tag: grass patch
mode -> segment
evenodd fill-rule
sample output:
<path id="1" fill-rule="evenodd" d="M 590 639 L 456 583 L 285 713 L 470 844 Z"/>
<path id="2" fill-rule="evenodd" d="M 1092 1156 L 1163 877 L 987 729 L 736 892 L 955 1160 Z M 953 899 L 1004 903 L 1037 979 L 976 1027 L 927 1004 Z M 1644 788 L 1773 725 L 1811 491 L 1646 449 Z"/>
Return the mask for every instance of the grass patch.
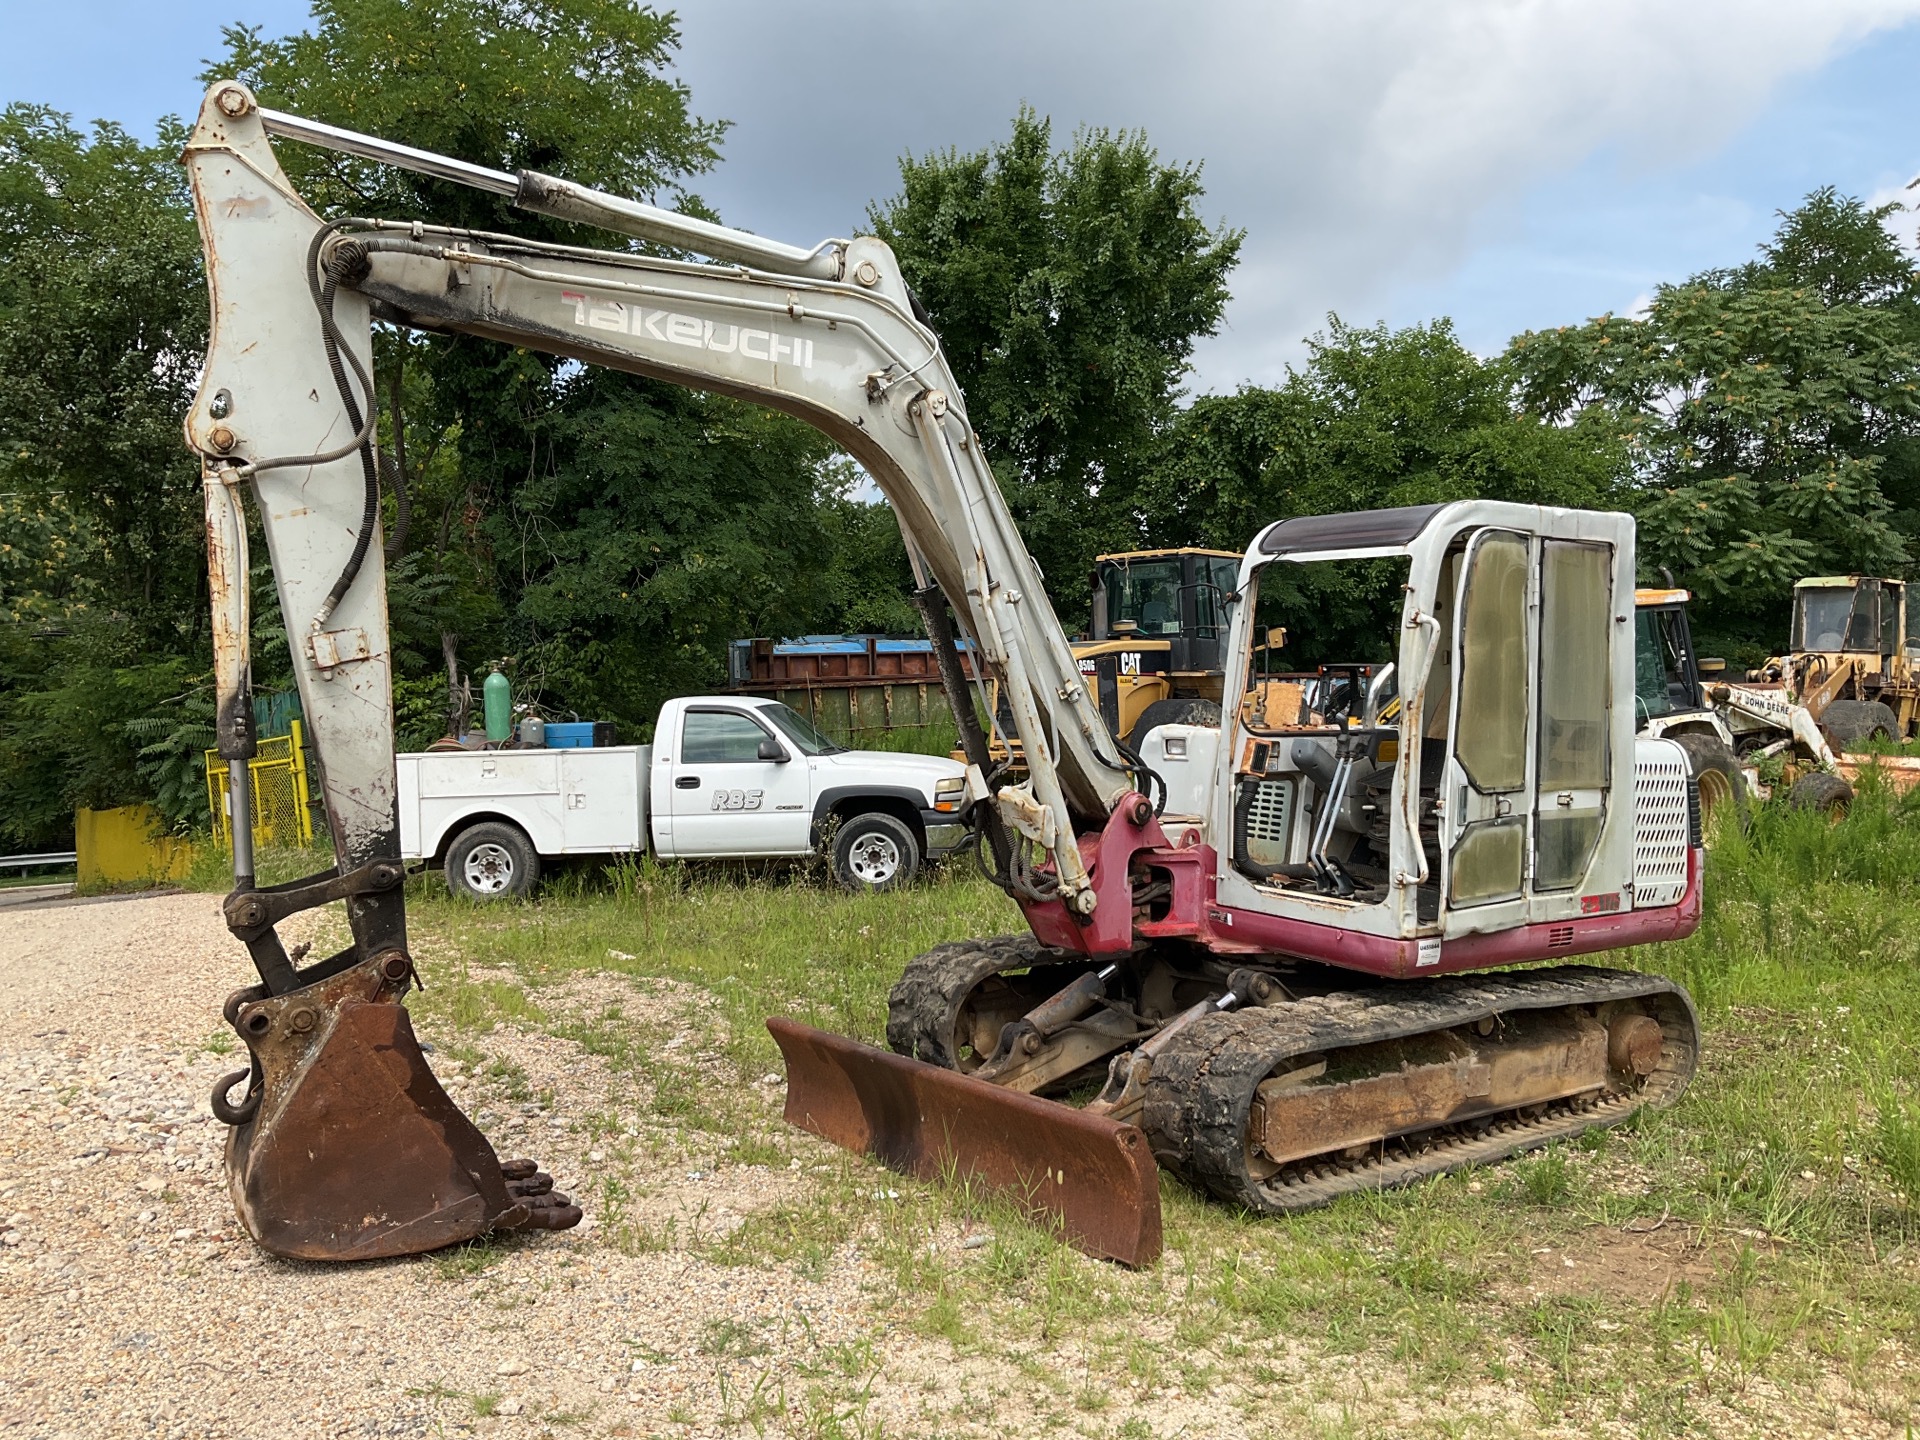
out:
<path id="1" fill-rule="evenodd" d="M 1387 1400 L 1446 1417 L 1449 1434 L 1512 1434 L 1552 1427 L 1662 1436 L 1715 1432 L 1762 1381 L 1795 1398 L 1858 1392 L 1857 1410 L 1898 1433 L 1920 1393 L 1903 1358 L 1914 1343 L 1920 1175 L 1920 797 L 1898 797 L 1869 780 L 1842 823 L 1769 805 L 1716 835 L 1699 935 L 1611 958 L 1685 983 L 1701 1012 L 1706 1046 L 1695 1083 L 1678 1107 L 1508 1163 L 1279 1220 L 1250 1219 L 1162 1177 L 1167 1259 L 1139 1275 L 1085 1259 L 992 1198 L 959 1185 L 922 1185 L 796 1139 L 777 1122 L 777 1090 L 756 1083 L 779 1065 L 762 1019 L 777 1012 L 874 1042 L 883 1037 L 886 995 L 906 959 L 944 940 L 1019 930 L 1015 907 L 960 865 L 894 896 L 851 896 L 804 872 L 744 876 L 650 862 L 567 876 L 534 904 L 498 909 L 460 904 L 423 882 L 412 912 L 416 932 L 450 960 L 428 963 L 424 1007 L 470 1038 L 503 1021 L 568 1037 L 653 1098 L 644 1133 L 634 1134 L 625 1101 L 583 1121 L 611 1152 L 681 1158 L 673 1147 L 784 1172 L 793 1156 L 808 1157 L 790 1196 L 725 1235 L 649 1211 L 644 1175 L 597 1179 L 608 1244 L 632 1252 L 675 1248 L 724 1266 L 781 1267 L 800 1281 L 824 1279 L 849 1256 L 865 1260 L 872 1301 L 926 1341 L 1010 1367 L 1040 1413 L 1092 1435 L 1156 1433 L 1148 1398 L 1174 1389 L 1249 1405 L 1281 1434 L 1377 1434 Z M 739 1370 L 725 1405 L 747 1427 L 775 1404 L 813 1433 L 854 1433 L 866 1425 L 879 1355 L 869 1345 L 779 1396 Z M 549 987 L 604 972 L 698 988 L 676 1020 L 645 1019 L 624 1004 L 580 1014 L 550 1003 Z M 766 1336 L 719 1326 L 697 1340 L 715 1363 L 741 1363 Z M 465 1042 L 448 1047 L 471 1066 L 484 1058 Z"/>

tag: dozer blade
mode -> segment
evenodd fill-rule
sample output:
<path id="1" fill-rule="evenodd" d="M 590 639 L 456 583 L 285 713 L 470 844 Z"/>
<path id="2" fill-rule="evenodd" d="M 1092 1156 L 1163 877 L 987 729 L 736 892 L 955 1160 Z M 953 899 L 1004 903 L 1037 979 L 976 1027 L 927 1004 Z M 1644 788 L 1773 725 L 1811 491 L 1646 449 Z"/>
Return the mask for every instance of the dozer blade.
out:
<path id="1" fill-rule="evenodd" d="M 243 1226 L 263 1248 L 276 1255 L 313 1260 L 360 1260 L 425 1252 L 504 1228 L 568 1228 L 582 1215 L 530 1161 L 501 1162 L 486 1139 L 445 1092 L 427 1064 L 397 993 L 411 967 L 385 974 L 370 960 L 293 993 L 245 1001 L 233 1008 L 234 1024 L 254 1055 L 251 1090 L 242 1105 L 233 1107 L 226 1090 L 250 1072 L 228 1076 L 215 1096 L 215 1112 L 232 1121 L 227 1154 L 230 1189 Z"/>
<path id="2" fill-rule="evenodd" d="M 895 1170 L 927 1180 L 979 1180 L 1087 1254 L 1136 1266 L 1150 1264 L 1160 1253 L 1162 1237 L 1157 1166 L 1139 1129 L 875 1048 L 775 1016 L 766 1022 L 785 1059 L 788 1083 L 785 1119 L 850 1151 L 871 1154 Z"/>

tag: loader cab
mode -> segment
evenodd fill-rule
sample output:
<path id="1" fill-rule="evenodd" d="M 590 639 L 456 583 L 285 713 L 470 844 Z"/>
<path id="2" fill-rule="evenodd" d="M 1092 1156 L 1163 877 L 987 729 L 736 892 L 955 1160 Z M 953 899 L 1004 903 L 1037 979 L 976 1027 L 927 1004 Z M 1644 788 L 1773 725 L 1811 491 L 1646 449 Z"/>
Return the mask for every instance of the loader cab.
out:
<path id="1" fill-rule="evenodd" d="M 1886 670 L 1920 651 L 1920 607 L 1910 607 L 1904 582 L 1876 578 L 1850 576 L 1803 579 L 1795 583 L 1790 648 L 1795 655 L 1814 654 L 1869 658 L 1869 669 Z"/>
<path id="2" fill-rule="evenodd" d="M 1633 858 L 1633 707 L 1613 700 L 1633 693 L 1632 522 L 1629 517 L 1472 501 L 1280 522 L 1259 536 L 1242 569 L 1229 675 L 1236 681 L 1217 759 L 1214 831 L 1224 839 L 1216 886 L 1222 905 L 1285 922 L 1318 923 L 1432 942 L 1416 965 L 1439 964 L 1440 943 L 1629 906 Z M 1351 635 L 1352 661 L 1323 662 L 1298 690 L 1298 707 L 1279 703 L 1261 669 L 1266 593 L 1351 597 L 1376 611 Z M 1348 608 L 1321 608 L 1354 624 Z"/>
<path id="3" fill-rule="evenodd" d="M 1229 624 L 1224 601 L 1235 592 L 1241 557 L 1239 553 L 1184 548 L 1103 555 L 1097 558 L 1092 579 L 1091 639 L 1095 644 L 1120 639 L 1167 643 L 1171 673 L 1193 675 L 1219 672 Z"/>
<path id="4" fill-rule="evenodd" d="M 1112 735 L 1123 741 L 1137 741 L 1147 728 L 1169 720 L 1210 716 L 1223 697 L 1222 657 L 1227 647 L 1233 598 L 1242 557 L 1239 553 L 1188 547 L 1099 555 L 1091 577 L 1089 633 L 1071 642 L 1078 669 Z M 989 689 L 995 723 L 989 746 L 993 760 L 1022 762 L 1009 705 L 995 680 Z"/>
<path id="5" fill-rule="evenodd" d="M 1681 711 L 1696 711 L 1703 708 L 1701 666 L 1694 652 L 1687 608 L 1691 593 L 1683 589 L 1640 589 L 1635 591 L 1635 700 L 1637 729 Z"/>

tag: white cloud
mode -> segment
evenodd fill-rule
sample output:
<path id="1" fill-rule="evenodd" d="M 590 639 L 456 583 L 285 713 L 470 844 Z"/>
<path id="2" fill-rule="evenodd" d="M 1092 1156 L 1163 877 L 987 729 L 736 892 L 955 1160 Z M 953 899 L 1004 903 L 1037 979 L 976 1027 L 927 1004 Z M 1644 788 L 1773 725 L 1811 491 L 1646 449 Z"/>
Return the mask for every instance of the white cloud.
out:
<path id="1" fill-rule="evenodd" d="M 1920 260 L 1920 204 L 1920 189 L 1909 189 L 1910 178 L 1880 184 L 1863 202 L 1870 208 L 1893 204 L 1901 207 L 1883 220 L 1884 226 L 1909 256 Z"/>
<path id="2" fill-rule="evenodd" d="M 1001 135 L 1023 99 L 1054 117 L 1058 139 L 1080 124 L 1143 127 L 1168 159 L 1205 159 L 1208 212 L 1249 230 L 1226 332 L 1202 348 L 1200 382 L 1211 388 L 1274 378 L 1329 309 L 1365 320 L 1395 288 L 1441 275 L 1536 184 L 1603 153 L 1632 173 L 1700 159 L 1750 121 L 1786 79 L 1815 70 L 1874 32 L 1920 16 L 1920 0 L 1612 0 L 1451 0 L 1435 3 L 1221 0 L 1172 6 L 1136 0 L 1044 5 L 981 0 L 960 8 L 908 2 L 834 21 L 767 0 L 732 0 L 687 10 L 682 68 L 700 110 L 736 120 L 722 171 L 703 187 L 731 221 L 800 241 L 855 225 L 869 199 L 893 193 L 900 151 L 980 146 Z"/>

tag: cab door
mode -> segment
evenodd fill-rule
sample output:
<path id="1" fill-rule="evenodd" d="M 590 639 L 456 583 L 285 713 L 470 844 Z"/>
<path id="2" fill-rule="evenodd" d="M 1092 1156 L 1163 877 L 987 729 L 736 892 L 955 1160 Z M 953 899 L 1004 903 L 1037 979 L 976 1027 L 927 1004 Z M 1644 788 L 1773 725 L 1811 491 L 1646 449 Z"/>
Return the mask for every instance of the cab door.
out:
<path id="1" fill-rule="evenodd" d="M 1532 718 L 1530 695 L 1534 645 L 1532 539 L 1518 532 L 1487 529 L 1472 535 L 1459 573 L 1452 661 L 1455 686 L 1442 793 L 1444 903 L 1455 918 L 1473 911 L 1473 920 L 1446 928 L 1463 932 L 1518 922 L 1523 915 L 1529 839 L 1535 796 L 1529 743 Z"/>
<path id="2" fill-rule="evenodd" d="M 1445 775 L 1443 854 L 1447 933 L 1465 933 L 1563 916 L 1588 874 L 1602 839 L 1612 789 L 1614 549 L 1609 544 L 1488 529 L 1472 536 L 1461 568 L 1452 659 L 1457 680 Z"/>
<path id="3" fill-rule="evenodd" d="M 809 760 L 746 710 L 720 707 L 690 707 L 682 715 L 680 735 L 669 763 L 670 783 L 667 793 L 672 821 L 673 855 L 681 857 L 799 854 L 811 849 L 813 779 Z"/>

